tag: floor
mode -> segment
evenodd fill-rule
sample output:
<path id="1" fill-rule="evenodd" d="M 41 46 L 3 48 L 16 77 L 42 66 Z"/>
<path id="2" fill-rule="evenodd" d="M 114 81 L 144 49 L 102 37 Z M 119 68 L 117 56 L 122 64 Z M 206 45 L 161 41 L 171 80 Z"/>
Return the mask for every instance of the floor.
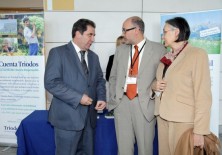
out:
<path id="1" fill-rule="evenodd" d="M 16 155 L 16 149 L 17 151 L 16 147 L 2 146 L 0 146 L 0 155 Z"/>
<path id="2" fill-rule="evenodd" d="M 0 146 L 0 155 L 16 155 L 16 147 L 2 146 Z M 222 145 L 222 132 L 219 136 L 221 143 Z M 222 155 L 222 147 L 221 149 L 221 155 Z"/>

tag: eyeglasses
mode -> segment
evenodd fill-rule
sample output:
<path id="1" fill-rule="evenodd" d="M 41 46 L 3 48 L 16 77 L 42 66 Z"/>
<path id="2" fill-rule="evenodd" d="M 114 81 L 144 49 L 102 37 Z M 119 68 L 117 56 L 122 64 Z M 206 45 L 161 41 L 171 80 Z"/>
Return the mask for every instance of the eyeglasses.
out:
<path id="1" fill-rule="evenodd" d="M 167 30 L 163 30 L 163 34 L 164 36 L 167 32 L 171 31 L 174 31 L 176 29 L 171 29 Z"/>
<path id="2" fill-rule="evenodd" d="M 124 34 L 128 31 L 135 29 L 137 27 L 132 27 L 134 28 L 130 28 L 128 29 L 122 28 L 122 33 L 124 33 Z"/>

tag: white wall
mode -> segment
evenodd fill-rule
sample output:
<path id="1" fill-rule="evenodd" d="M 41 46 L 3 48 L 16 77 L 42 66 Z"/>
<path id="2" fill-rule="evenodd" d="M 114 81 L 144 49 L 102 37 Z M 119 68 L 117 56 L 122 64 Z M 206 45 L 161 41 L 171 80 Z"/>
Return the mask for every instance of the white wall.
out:
<path id="1" fill-rule="evenodd" d="M 85 0 L 75 0 L 74 5 L 75 11 L 45 11 L 45 28 L 46 56 L 51 48 L 65 43 L 71 40 L 71 32 L 72 26 L 75 21 L 80 18 L 88 18 L 92 20 L 96 23 L 96 40 L 94 44 L 91 49 L 95 51 L 99 55 L 102 68 L 104 72 L 106 67 L 109 55 L 113 54 L 115 50 L 115 41 L 118 36 L 121 35 L 122 22 L 127 18 L 131 16 L 139 16 L 143 18 L 145 23 L 145 34 L 148 39 L 159 42 L 160 40 L 160 15 L 163 14 L 179 12 L 190 12 L 210 10 L 221 9 L 222 7 L 222 0 L 188 0 L 184 1 L 178 0 L 156 0 L 154 1 L 148 0 Z M 222 93 L 220 93 L 220 119 L 219 121 L 222 126 Z M 220 91 L 222 91 L 222 71 L 220 71 L 221 78 L 220 87 Z M 222 67 L 222 60 L 221 65 Z"/>

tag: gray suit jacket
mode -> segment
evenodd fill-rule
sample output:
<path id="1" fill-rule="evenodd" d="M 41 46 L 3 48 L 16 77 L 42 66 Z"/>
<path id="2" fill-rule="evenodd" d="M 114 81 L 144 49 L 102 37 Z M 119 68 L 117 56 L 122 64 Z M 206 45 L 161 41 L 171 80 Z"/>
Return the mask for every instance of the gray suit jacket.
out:
<path id="1" fill-rule="evenodd" d="M 51 49 L 47 62 L 44 80 L 45 84 L 45 88 L 53 95 L 52 103 L 50 107 L 49 114 L 49 122 L 54 126 L 61 129 L 68 130 L 80 130 L 84 128 L 84 126 L 87 114 L 89 112 L 92 127 L 95 127 L 96 121 L 97 112 L 94 108 L 98 99 L 99 100 L 106 101 L 105 79 L 104 80 L 103 75 L 100 65 L 98 56 L 94 52 L 89 50 L 88 55 L 88 62 L 89 74 L 88 79 L 84 73 L 79 58 L 71 42 L 70 42 L 66 45 L 65 45 Z M 93 104 L 90 106 L 84 106 L 79 103 L 84 93 L 93 99 Z"/>
<path id="2" fill-rule="evenodd" d="M 157 67 L 160 62 L 160 58 L 164 55 L 166 51 L 163 45 L 153 42 L 146 40 L 146 45 L 145 45 L 143 54 L 139 69 L 138 78 L 137 76 L 138 95 L 140 104 L 144 115 L 148 121 L 152 121 L 154 117 L 154 100 L 150 100 L 150 88 L 151 84 L 155 78 Z M 110 87 L 109 93 L 110 91 L 110 99 L 108 103 L 108 109 L 111 110 L 117 107 L 121 102 L 124 92 L 124 87 L 128 70 L 128 63 L 131 47 L 131 45 L 122 45 L 117 48 L 115 55 L 110 77 L 109 82 Z"/>

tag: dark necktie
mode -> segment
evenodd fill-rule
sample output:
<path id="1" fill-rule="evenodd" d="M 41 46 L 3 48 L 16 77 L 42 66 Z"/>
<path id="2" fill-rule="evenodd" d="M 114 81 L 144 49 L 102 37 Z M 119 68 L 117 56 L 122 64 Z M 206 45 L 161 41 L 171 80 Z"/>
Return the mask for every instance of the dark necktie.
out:
<path id="1" fill-rule="evenodd" d="M 85 52 L 87 51 L 80 51 L 81 57 L 81 62 L 83 70 L 86 75 L 88 75 L 88 70 L 85 58 Z"/>
<path id="2" fill-rule="evenodd" d="M 133 65 L 134 66 L 130 67 L 129 71 L 129 75 L 132 76 L 133 76 L 137 77 L 138 73 L 139 56 L 138 46 L 136 45 L 133 47 L 135 48 L 135 52 L 132 60 Z M 127 85 L 127 89 L 126 93 L 129 99 L 132 100 L 135 96 L 136 98 L 137 92 L 137 84 L 129 84 Z"/>

